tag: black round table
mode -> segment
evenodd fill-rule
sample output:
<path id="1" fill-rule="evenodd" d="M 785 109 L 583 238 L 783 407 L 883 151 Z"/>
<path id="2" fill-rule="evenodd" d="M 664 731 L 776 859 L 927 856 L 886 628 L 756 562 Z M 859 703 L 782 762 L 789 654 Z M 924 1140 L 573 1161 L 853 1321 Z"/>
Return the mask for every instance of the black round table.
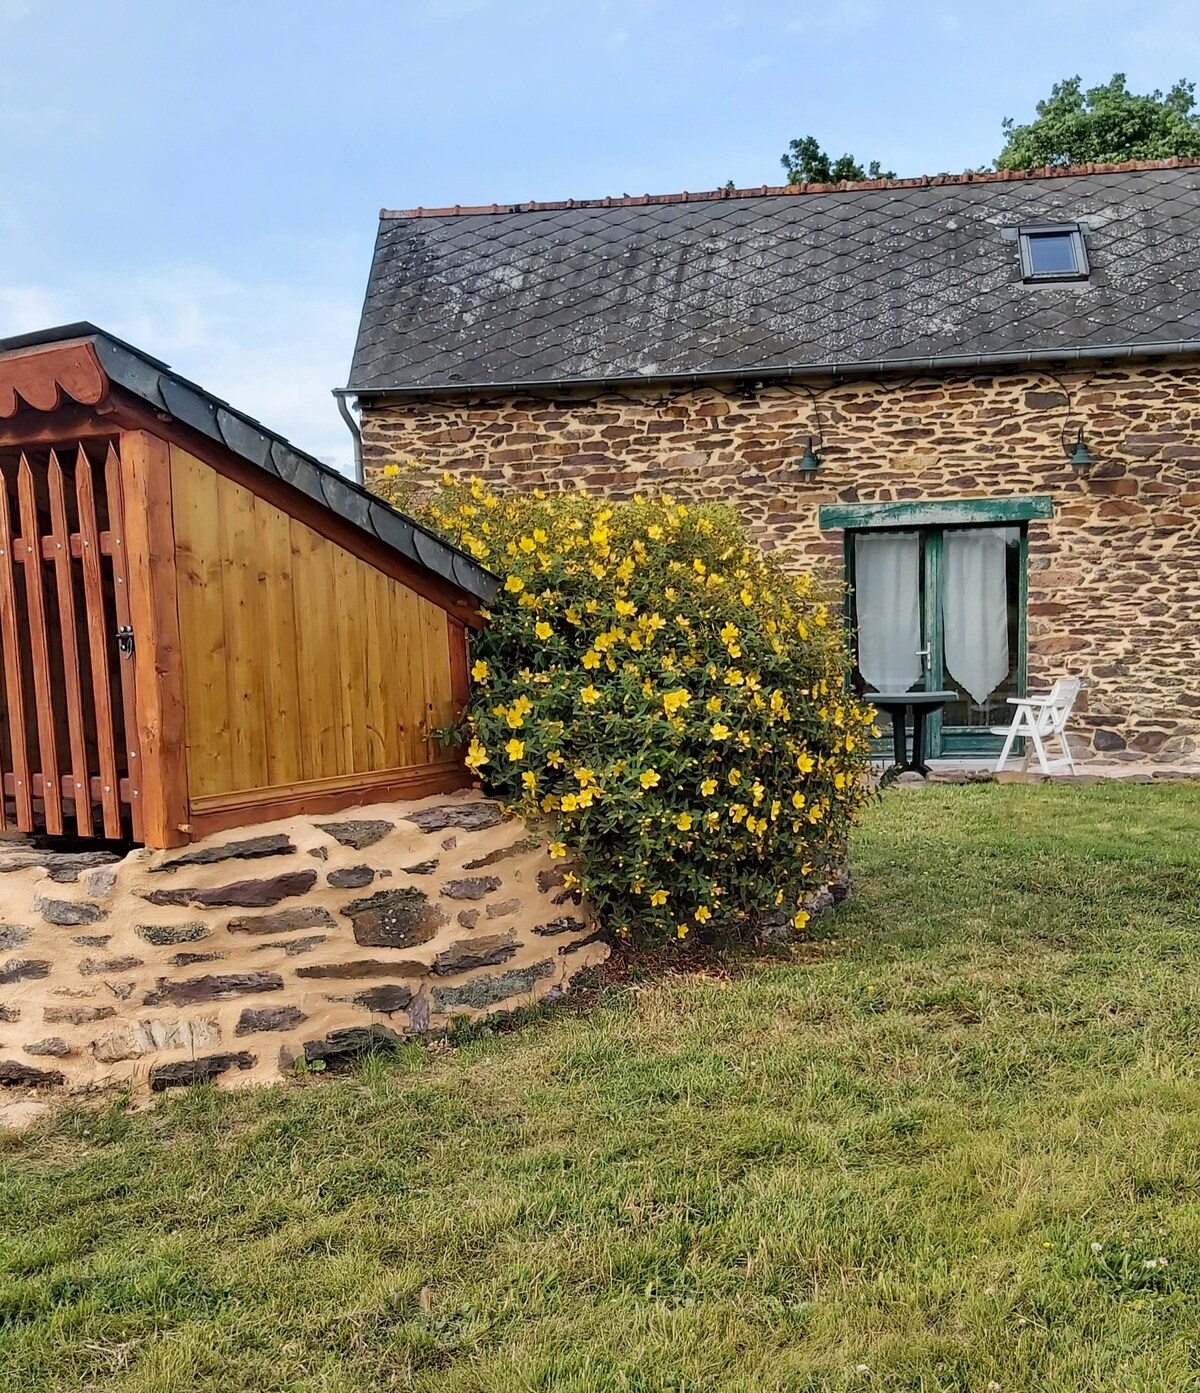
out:
<path id="1" fill-rule="evenodd" d="M 866 693 L 865 699 L 888 714 L 892 722 L 895 762 L 884 778 L 889 781 L 904 772 L 917 772 L 923 776 L 928 773 L 928 767 L 924 760 L 925 726 L 928 715 L 957 699 L 958 695 L 955 691 L 911 691 L 900 693 Z M 913 727 L 911 759 L 907 749 L 906 730 L 907 724 L 906 713 L 911 710 Z"/>

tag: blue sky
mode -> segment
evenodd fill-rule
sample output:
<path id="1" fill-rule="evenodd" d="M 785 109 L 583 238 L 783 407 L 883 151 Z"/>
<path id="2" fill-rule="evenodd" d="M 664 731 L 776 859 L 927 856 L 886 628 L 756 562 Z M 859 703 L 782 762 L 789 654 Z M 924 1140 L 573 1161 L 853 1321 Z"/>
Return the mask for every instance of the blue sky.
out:
<path id="1" fill-rule="evenodd" d="M 1002 116 L 1028 117 L 1056 79 L 1079 72 L 1090 85 L 1122 69 L 1137 91 L 1200 75 L 1200 14 L 1192 0 L 532 0 L 0 0 L 0 132 L 5 188 L 0 203 L 0 336 L 85 318 L 129 339 L 320 456 L 347 467 L 350 446 L 328 390 L 345 382 L 379 208 L 678 191 L 781 182 L 780 155 L 791 137 L 812 133 L 835 154 L 846 150 L 907 175 L 980 166 L 998 153 Z"/>

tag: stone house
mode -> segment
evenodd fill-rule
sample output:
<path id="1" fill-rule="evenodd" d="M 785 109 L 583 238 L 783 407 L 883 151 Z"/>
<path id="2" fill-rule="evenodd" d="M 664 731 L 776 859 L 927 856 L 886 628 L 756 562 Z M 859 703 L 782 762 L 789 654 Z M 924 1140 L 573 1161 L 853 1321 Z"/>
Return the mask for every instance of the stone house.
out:
<path id="1" fill-rule="evenodd" d="M 361 411 L 360 459 L 367 473 L 406 456 L 506 487 L 581 488 L 620 498 L 649 489 L 736 505 L 768 548 L 783 548 L 845 582 L 862 683 L 869 690 L 947 687 L 958 693 L 933 732 L 933 754 L 986 753 L 997 746 L 987 727 L 1007 719 L 1006 698 L 1069 674 L 1085 679 L 1074 744 L 1095 760 L 1200 762 L 1200 162 L 1173 160 L 1085 168 L 520 205 L 383 212 L 348 389 Z"/>

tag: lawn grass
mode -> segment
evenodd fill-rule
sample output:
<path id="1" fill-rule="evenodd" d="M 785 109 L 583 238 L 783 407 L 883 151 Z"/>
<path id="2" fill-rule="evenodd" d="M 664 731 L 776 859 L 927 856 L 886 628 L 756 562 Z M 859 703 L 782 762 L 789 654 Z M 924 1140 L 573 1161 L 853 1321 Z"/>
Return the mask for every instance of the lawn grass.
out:
<path id="1" fill-rule="evenodd" d="M 855 897 L 792 962 L 755 962 L 605 990 L 588 1013 L 559 1009 L 441 1050 L 413 1047 L 349 1076 L 242 1094 L 195 1090 L 140 1112 L 72 1108 L 0 1148 L 0 1388 L 26 1392 L 114 1388 L 130 1393 L 411 1390 L 451 1393 L 690 1393 L 694 1390 L 1003 1390 L 1007 1393 L 1196 1390 L 1200 1385 L 1200 788 L 1103 785 L 1080 787 L 965 786 L 891 792 L 871 813 L 854 849 Z"/>

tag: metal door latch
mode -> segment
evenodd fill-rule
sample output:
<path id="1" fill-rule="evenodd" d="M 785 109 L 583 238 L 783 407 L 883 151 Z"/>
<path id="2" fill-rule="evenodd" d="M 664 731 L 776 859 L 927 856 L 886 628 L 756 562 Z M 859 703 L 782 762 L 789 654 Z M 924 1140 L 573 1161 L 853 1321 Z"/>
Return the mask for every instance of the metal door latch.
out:
<path id="1" fill-rule="evenodd" d="M 119 651 L 123 657 L 130 657 L 134 652 L 134 632 L 131 625 L 120 625 L 116 631 L 116 638 Z"/>

